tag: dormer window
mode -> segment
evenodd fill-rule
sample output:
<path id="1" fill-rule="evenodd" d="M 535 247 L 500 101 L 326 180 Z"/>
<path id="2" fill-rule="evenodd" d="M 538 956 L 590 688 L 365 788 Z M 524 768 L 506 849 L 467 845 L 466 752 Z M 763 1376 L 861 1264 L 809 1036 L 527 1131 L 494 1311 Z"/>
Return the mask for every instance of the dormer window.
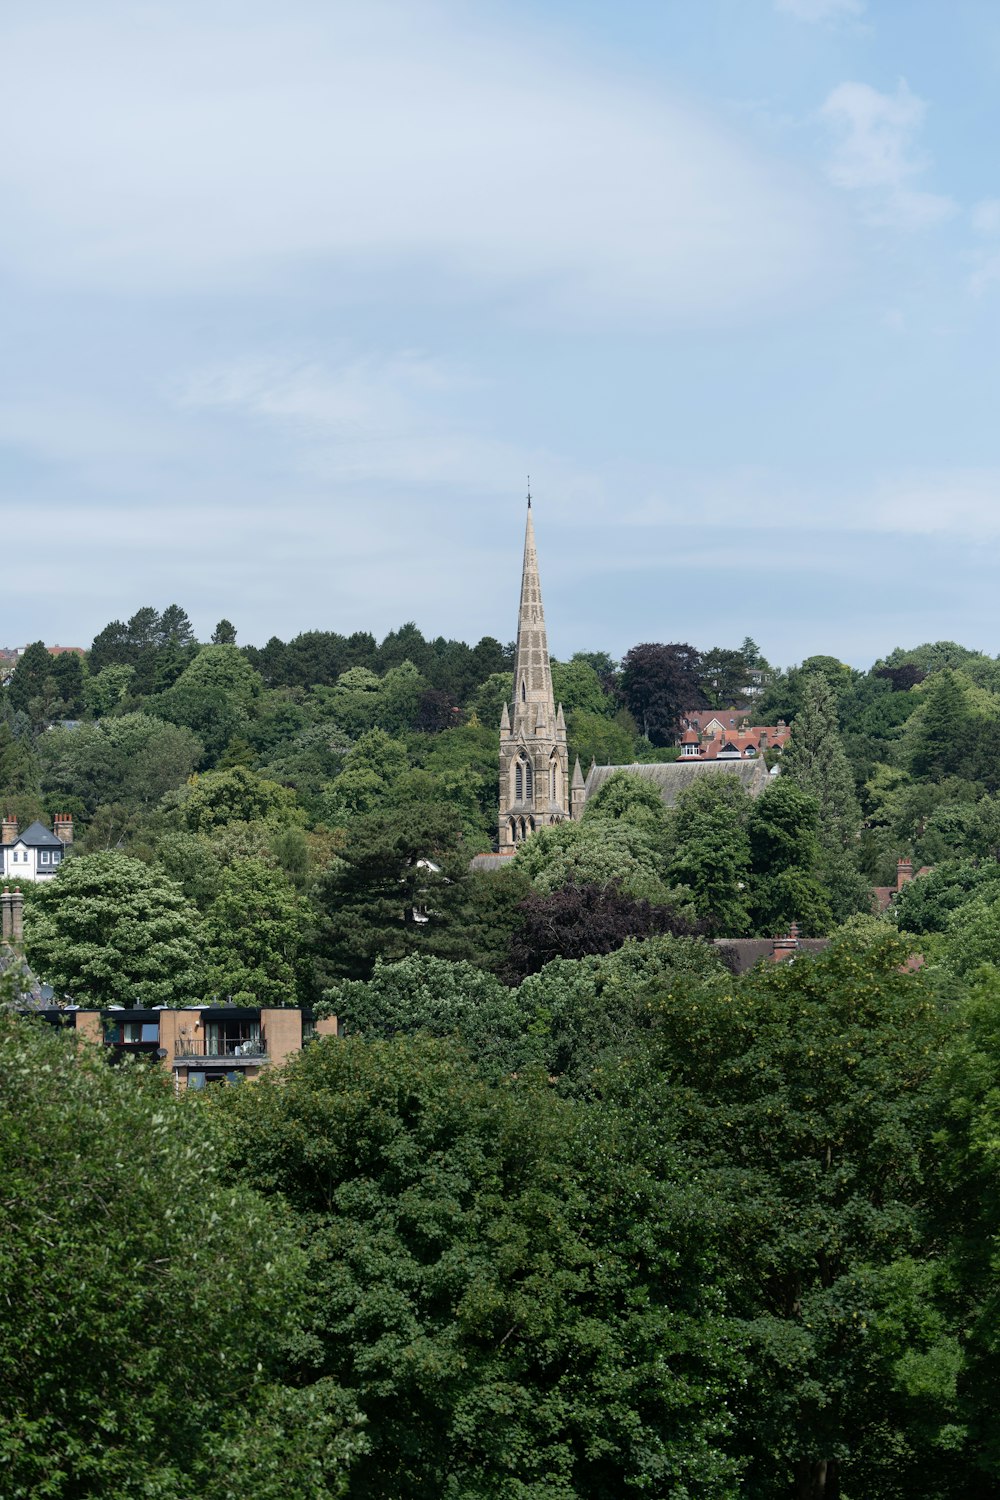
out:
<path id="1" fill-rule="evenodd" d="M 522 704 L 526 702 L 526 687 L 525 680 L 522 678 L 520 686 L 520 695 Z"/>

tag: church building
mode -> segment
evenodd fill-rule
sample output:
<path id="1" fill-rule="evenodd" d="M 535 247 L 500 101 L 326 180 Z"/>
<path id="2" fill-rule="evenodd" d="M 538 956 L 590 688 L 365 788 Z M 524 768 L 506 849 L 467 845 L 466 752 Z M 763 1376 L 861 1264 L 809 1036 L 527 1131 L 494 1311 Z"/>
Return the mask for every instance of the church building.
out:
<path id="1" fill-rule="evenodd" d="M 687 758 L 678 762 L 599 767 L 592 765 L 585 781 L 578 758 L 570 779 L 566 724 L 562 704 L 555 704 L 531 504 L 529 496 L 525 536 L 513 684 L 513 701 L 504 706 L 500 726 L 499 853 L 509 854 L 538 828 L 581 816 L 587 800 L 615 771 L 626 771 L 654 783 L 668 807 L 696 778 L 706 775 L 731 775 L 742 781 L 751 797 L 759 795 L 770 782 L 764 758 Z M 495 856 L 479 856 L 486 862 Z"/>

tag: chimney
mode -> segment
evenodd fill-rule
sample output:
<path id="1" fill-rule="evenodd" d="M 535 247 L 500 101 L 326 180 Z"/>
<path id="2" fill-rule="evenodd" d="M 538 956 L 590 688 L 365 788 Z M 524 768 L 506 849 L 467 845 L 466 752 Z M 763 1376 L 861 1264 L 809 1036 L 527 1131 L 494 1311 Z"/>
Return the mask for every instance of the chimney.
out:
<path id="1" fill-rule="evenodd" d="M 2 845 L 7 846 L 14 843 L 18 835 L 18 826 L 17 819 L 12 814 L 8 813 L 2 820 Z"/>
<path id="2" fill-rule="evenodd" d="M 790 927 L 787 935 L 773 939 L 772 956 L 772 961 L 778 963 L 794 957 L 799 947 L 799 929 L 797 923 L 793 922 Z"/>
<path id="3" fill-rule="evenodd" d="M 3 890 L 2 895 L 2 938 L 4 942 L 9 942 L 12 936 L 12 895 L 11 891 Z"/>
<path id="4" fill-rule="evenodd" d="M 71 845 L 73 841 L 73 818 L 71 814 L 57 813 L 53 817 L 53 832 L 61 841 L 65 845 Z"/>
<path id="5" fill-rule="evenodd" d="M 23 943 L 23 894 L 18 887 L 11 893 L 12 899 L 11 903 L 12 909 L 12 930 L 11 937 L 13 943 L 18 944 Z"/>
<path id="6" fill-rule="evenodd" d="M 908 859 L 899 859 L 897 862 L 897 892 L 902 890 L 903 886 L 913 880 L 913 869 L 912 860 Z"/>

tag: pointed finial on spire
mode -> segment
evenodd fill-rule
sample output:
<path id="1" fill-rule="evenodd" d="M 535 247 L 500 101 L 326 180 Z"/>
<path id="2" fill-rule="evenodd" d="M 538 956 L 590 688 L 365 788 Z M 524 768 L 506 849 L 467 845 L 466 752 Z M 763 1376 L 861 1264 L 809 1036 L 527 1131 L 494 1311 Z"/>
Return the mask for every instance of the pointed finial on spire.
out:
<path id="1" fill-rule="evenodd" d="M 530 474 L 527 477 L 527 504 L 529 511 L 531 508 Z"/>

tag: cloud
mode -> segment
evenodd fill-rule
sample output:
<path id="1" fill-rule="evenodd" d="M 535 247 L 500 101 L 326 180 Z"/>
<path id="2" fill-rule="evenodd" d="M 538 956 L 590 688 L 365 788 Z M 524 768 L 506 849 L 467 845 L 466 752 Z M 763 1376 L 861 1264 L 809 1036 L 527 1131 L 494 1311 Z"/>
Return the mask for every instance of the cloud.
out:
<path id="1" fill-rule="evenodd" d="M 926 103 L 914 94 L 902 79 L 893 94 L 881 92 L 864 83 L 845 82 L 832 89 L 819 114 L 837 138 L 827 171 L 838 187 L 863 195 L 870 221 L 906 229 L 920 229 L 941 221 L 956 212 L 952 199 L 916 188 L 911 183 L 927 169 L 927 159 L 917 151 L 916 140 L 926 112 Z"/>
<path id="2" fill-rule="evenodd" d="M 862 15 L 865 9 L 864 0 L 774 0 L 775 9 L 779 12 L 791 15 L 800 20 L 812 23 L 830 22 Z"/>
<path id="3" fill-rule="evenodd" d="M 830 260 L 828 210 L 793 169 L 776 164 L 678 98 L 573 60 L 544 33 L 489 29 L 481 14 L 447 0 L 331 6 L 299 2 L 276 12 L 251 0 L 187 0 L 138 6 L 108 0 L 86 10 L 63 3 L 8 29 L 2 65 L 5 128 L 0 180 L 8 202 L 5 259 L 23 278 L 164 296 L 190 289 L 220 293 L 293 288 L 298 277 L 318 273 L 346 303 L 404 276 L 410 296 L 516 295 L 517 305 L 537 319 L 722 318 L 821 280 Z"/>

